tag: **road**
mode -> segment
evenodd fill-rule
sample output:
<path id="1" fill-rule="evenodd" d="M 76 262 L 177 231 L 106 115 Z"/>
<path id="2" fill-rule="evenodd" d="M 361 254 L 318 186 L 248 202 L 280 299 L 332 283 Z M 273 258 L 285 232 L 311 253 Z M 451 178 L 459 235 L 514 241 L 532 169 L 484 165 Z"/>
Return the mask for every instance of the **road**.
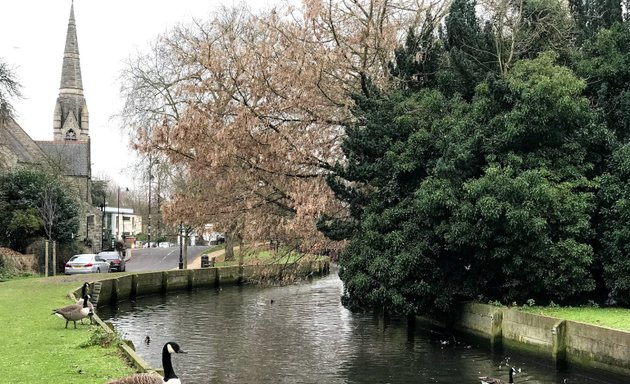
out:
<path id="1" fill-rule="evenodd" d="M 180 250 L 178 246 L 177 247 L 161 248 L 139 248 L 131 250 L 131 259 L 127 262 L 126 269 L 129 272 L 157 271 L 177 269 L 179 265 L 179 254 Z M 188 258 L 189 264 L 204 250 L 209 246 L 188 246 Z"/>

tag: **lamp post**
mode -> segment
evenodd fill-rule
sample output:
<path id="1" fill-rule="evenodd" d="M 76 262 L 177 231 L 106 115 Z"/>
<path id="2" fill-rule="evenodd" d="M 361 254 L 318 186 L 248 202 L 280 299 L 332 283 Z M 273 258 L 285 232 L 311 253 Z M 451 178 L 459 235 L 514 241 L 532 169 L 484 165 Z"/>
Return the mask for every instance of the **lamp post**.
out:
<path id="1" fill-rule="evenodd" d="M 99 206 L 102 212 L 102 225 L 101 229 L 102 229 L 101 233 L 102 237 L 101 240 L 101 250 L 105 249 L 105 208 L 107 207 L 107 203 L 105 200 L 105 195 L 103 195 L 103 201 L 101 205 Z"/>
<path id="2" fill-rule="evenodd" d="M 117 227 L 116 234 L 116 238 L 117 242 L 119 240 L 120 230 L 120 186 L 118 186 L 117 191 L 117 221 L 116 225 Z"/>
<path id="3" fill-rule="evenodd" d="M 179 268 L 180 270 L 183 269 L 183 239 L 182 235 L 183 229 L 183 222 L 180 222 L 179 231 L 179 243 L 180 247 L 179 258 Z"/>
<path id="4" fill-rule="evenodd" d="M 148 232 L 148 246 L 150 249 L 151 245 L 151 184 L 153 176 L 152 175 L 152 160 L 151 153 L 149 153 L 149 176 L 148 197 L 148 224 L 147 228 Z"/>

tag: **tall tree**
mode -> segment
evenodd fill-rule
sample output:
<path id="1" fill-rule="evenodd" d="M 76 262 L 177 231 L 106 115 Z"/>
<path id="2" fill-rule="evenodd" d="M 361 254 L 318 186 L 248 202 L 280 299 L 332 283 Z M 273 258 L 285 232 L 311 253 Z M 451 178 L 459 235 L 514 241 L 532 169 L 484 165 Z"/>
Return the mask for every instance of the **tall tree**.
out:
<path id="1" fill-rule="evenodd" d="M 608 29 L 602 29 L 583 45 L 576 60 L 576 72 L 584 78 L 589 79 L 586 93 L 593 102 L 603 113 L 607 124 L 614 132 L 619 141 L 625 143 L 630 139 L 630 68 L 628 64 L 630 60 L 630 23 L 619 23 Z"/>
<path id="2" fill-rule="evenodd" d="M 594 36 L 601 28 L 610 28 L 616 23 L 622 22 L 627 12 L 627 2 L 620 0 L 569 0 L 569 6 L 576 24 L 576 29 L 579 37 L 582 41 L 587 40 Z"/>
<path id="3" fill-rule="evenodd" d="M 482 297 L 500 301 L 562 300 L 593 289 L 594 285 L 590 270 L 593 260 L 591 218 L 595 211 L 593 184 L 587 176 L 592 166 L 587 158 L 587 142 L 597 140 L 596 116 L 581 93 L 585 85 L 566 68 L 556 65 L 554 55 L 546 54 L 536 59 L 518 61 L 503 80 L 479 83 L 471 103 L 456 97 L 449 98 L 434 90 L 426 90 L 406 97 L 392 96 L 384 100 L 359 103 L 358 123 L 350 127 L 343 147 L 348 159 L 340 168 L 332 187 L 354 212 L 349 244 L 341 257 L 341 276 L 345 284 L 344 302 L 352 309 L 379 308 L 402 314 L 451 311 L 458 300 Z"/>
<path id="4" fill-rule="evenodd" d="M 213 222 L 220 228 L 229 229 L 246 240 L 275 239 L 306 249 L 332 246 L 315 229 L 314 222 L 321 212 L 343 210 L 333 198 L 324 178 L 336 160 L 340 158 L 341 124 L 350 119 L 351 93 L 367 93 L 370 80 L 384 86 L 392 80 L 387 68 L 399 39 L 399 33 L 415 22 L 420 11 L 401 2 L 370 0 L 349 3 L 306 1 L 301 13 L 291 8 L 278 8 L 255 16 L 246 9 L 223 9 L 207 22 L 180 28 L 164 39 L 166 49 L 186 73 L 196 73 L 194 79 L 176 84 L 177 96 L 187 104 L 178 121 L 168 120 L 154 126 L 151 138 L 139 137 L 137 143 L 141 150 L 159 150 L 173 164 L 184 170 L 185 188 L 172 194 L 173 200 L 164 207 L 165 216 L 172 220 L 185 217 L 190 226 Z M 400 25 L 411 20 L 412 24 Z"/>
<path id="5" fill-rule="evenodd" d="M 453 80 L 454 89 L 468 99 L 474 92 L 474 87 L 488 76 L 505 77 L 518 60 L 526 58 L 535 58 L 539 53 L 549 50 L 564 52 L 571 46 L 571 34 L 573 26 L 569 11 L 561 0 L 484 0 L 479 3 L 475 0 L 454 0 L 445 21 L 446 33 L 445 39 L 453 68 L 459 77 Z"/>
<path id="6" fill-rule="evenodd" d="M 33 239 L 37 237 L 45 237 L 63 244 L 72 243 L 73 235 L 78 232 L 79 222 L 77 203 L 73 197 L 67 194 L 67 188 L 58 178 L 38 170 L 21 169 L 13 172 L 0 175 L 0 196 L 3 200 L 4 206 L 3 213 L 0 217 L 0 228 L 4 228 L 0 236 L 0 241 L 6 245 L 20 251 Z"/>

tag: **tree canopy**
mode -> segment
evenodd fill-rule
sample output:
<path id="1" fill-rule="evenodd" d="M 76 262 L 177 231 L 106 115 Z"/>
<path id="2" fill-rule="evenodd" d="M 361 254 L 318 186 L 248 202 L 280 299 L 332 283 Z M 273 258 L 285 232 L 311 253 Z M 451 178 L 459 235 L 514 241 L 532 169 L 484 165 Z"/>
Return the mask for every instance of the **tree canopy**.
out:
<path id="1" fill-rule="evenodd" d="M 125 111 L 137 150 L 155 155 L 178 171 L 178 183 L 164 207 L 165 219 L 194 226 L 209 222 L 248 241 L 277 240 L 311 252 L 342 246 L 340 275 L 344 283 L 343 303 L 357 311 L 376 308 L 399 314 L 451 312 L 459 301 L 475 299 L 523 302 L 529 299 L 559 302 L 609 297 L 623 303 L 630 292 L 627 210 L 628 165 L 628 25 L 620 2 L 566 3 L 558 0 L 462 0 L 421 4 L 409 1 L 360 0 L 351 2 L 307 0 L 298 8 L 283 6 L 255 14 L 244 8 L 224 8 L 207 20 L 180 27 L 157 40 L 152 52 L 132 60 L 124 78 Z"/>
<path id="2" fill-rule="evenodd" d="M 41 171 L 29 169 L 19 169 L 8 173 L 0 174 L 0 229 L 0 244 L 22 252 L 33 239 L 43 237 L 51 240 L 55 240 L 61 244 L 72 242 L 74 235 L 78 232 L 79 222 L 77 203 L 73 197 L 67 193 L 67 187 L 57 178 Z"/>

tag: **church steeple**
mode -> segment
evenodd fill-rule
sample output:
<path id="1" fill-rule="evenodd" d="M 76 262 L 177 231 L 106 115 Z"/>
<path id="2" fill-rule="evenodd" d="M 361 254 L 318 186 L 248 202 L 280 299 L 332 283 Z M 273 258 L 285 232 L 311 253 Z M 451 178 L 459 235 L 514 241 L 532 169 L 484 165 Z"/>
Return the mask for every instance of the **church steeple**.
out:
<path id="1" fill-rule="evenodd" d="M 72 140 L 84 141 L 88 140 L 89 134 L 89 116 L 85 99 L 83 96 L 83 89 L 81 73 L 79 51 L 73 2 L 71 6 L 63 58 L 61 79 L 59 93 L 55 108 L 53 128 L 55 141 L 74 141 Z"/>

